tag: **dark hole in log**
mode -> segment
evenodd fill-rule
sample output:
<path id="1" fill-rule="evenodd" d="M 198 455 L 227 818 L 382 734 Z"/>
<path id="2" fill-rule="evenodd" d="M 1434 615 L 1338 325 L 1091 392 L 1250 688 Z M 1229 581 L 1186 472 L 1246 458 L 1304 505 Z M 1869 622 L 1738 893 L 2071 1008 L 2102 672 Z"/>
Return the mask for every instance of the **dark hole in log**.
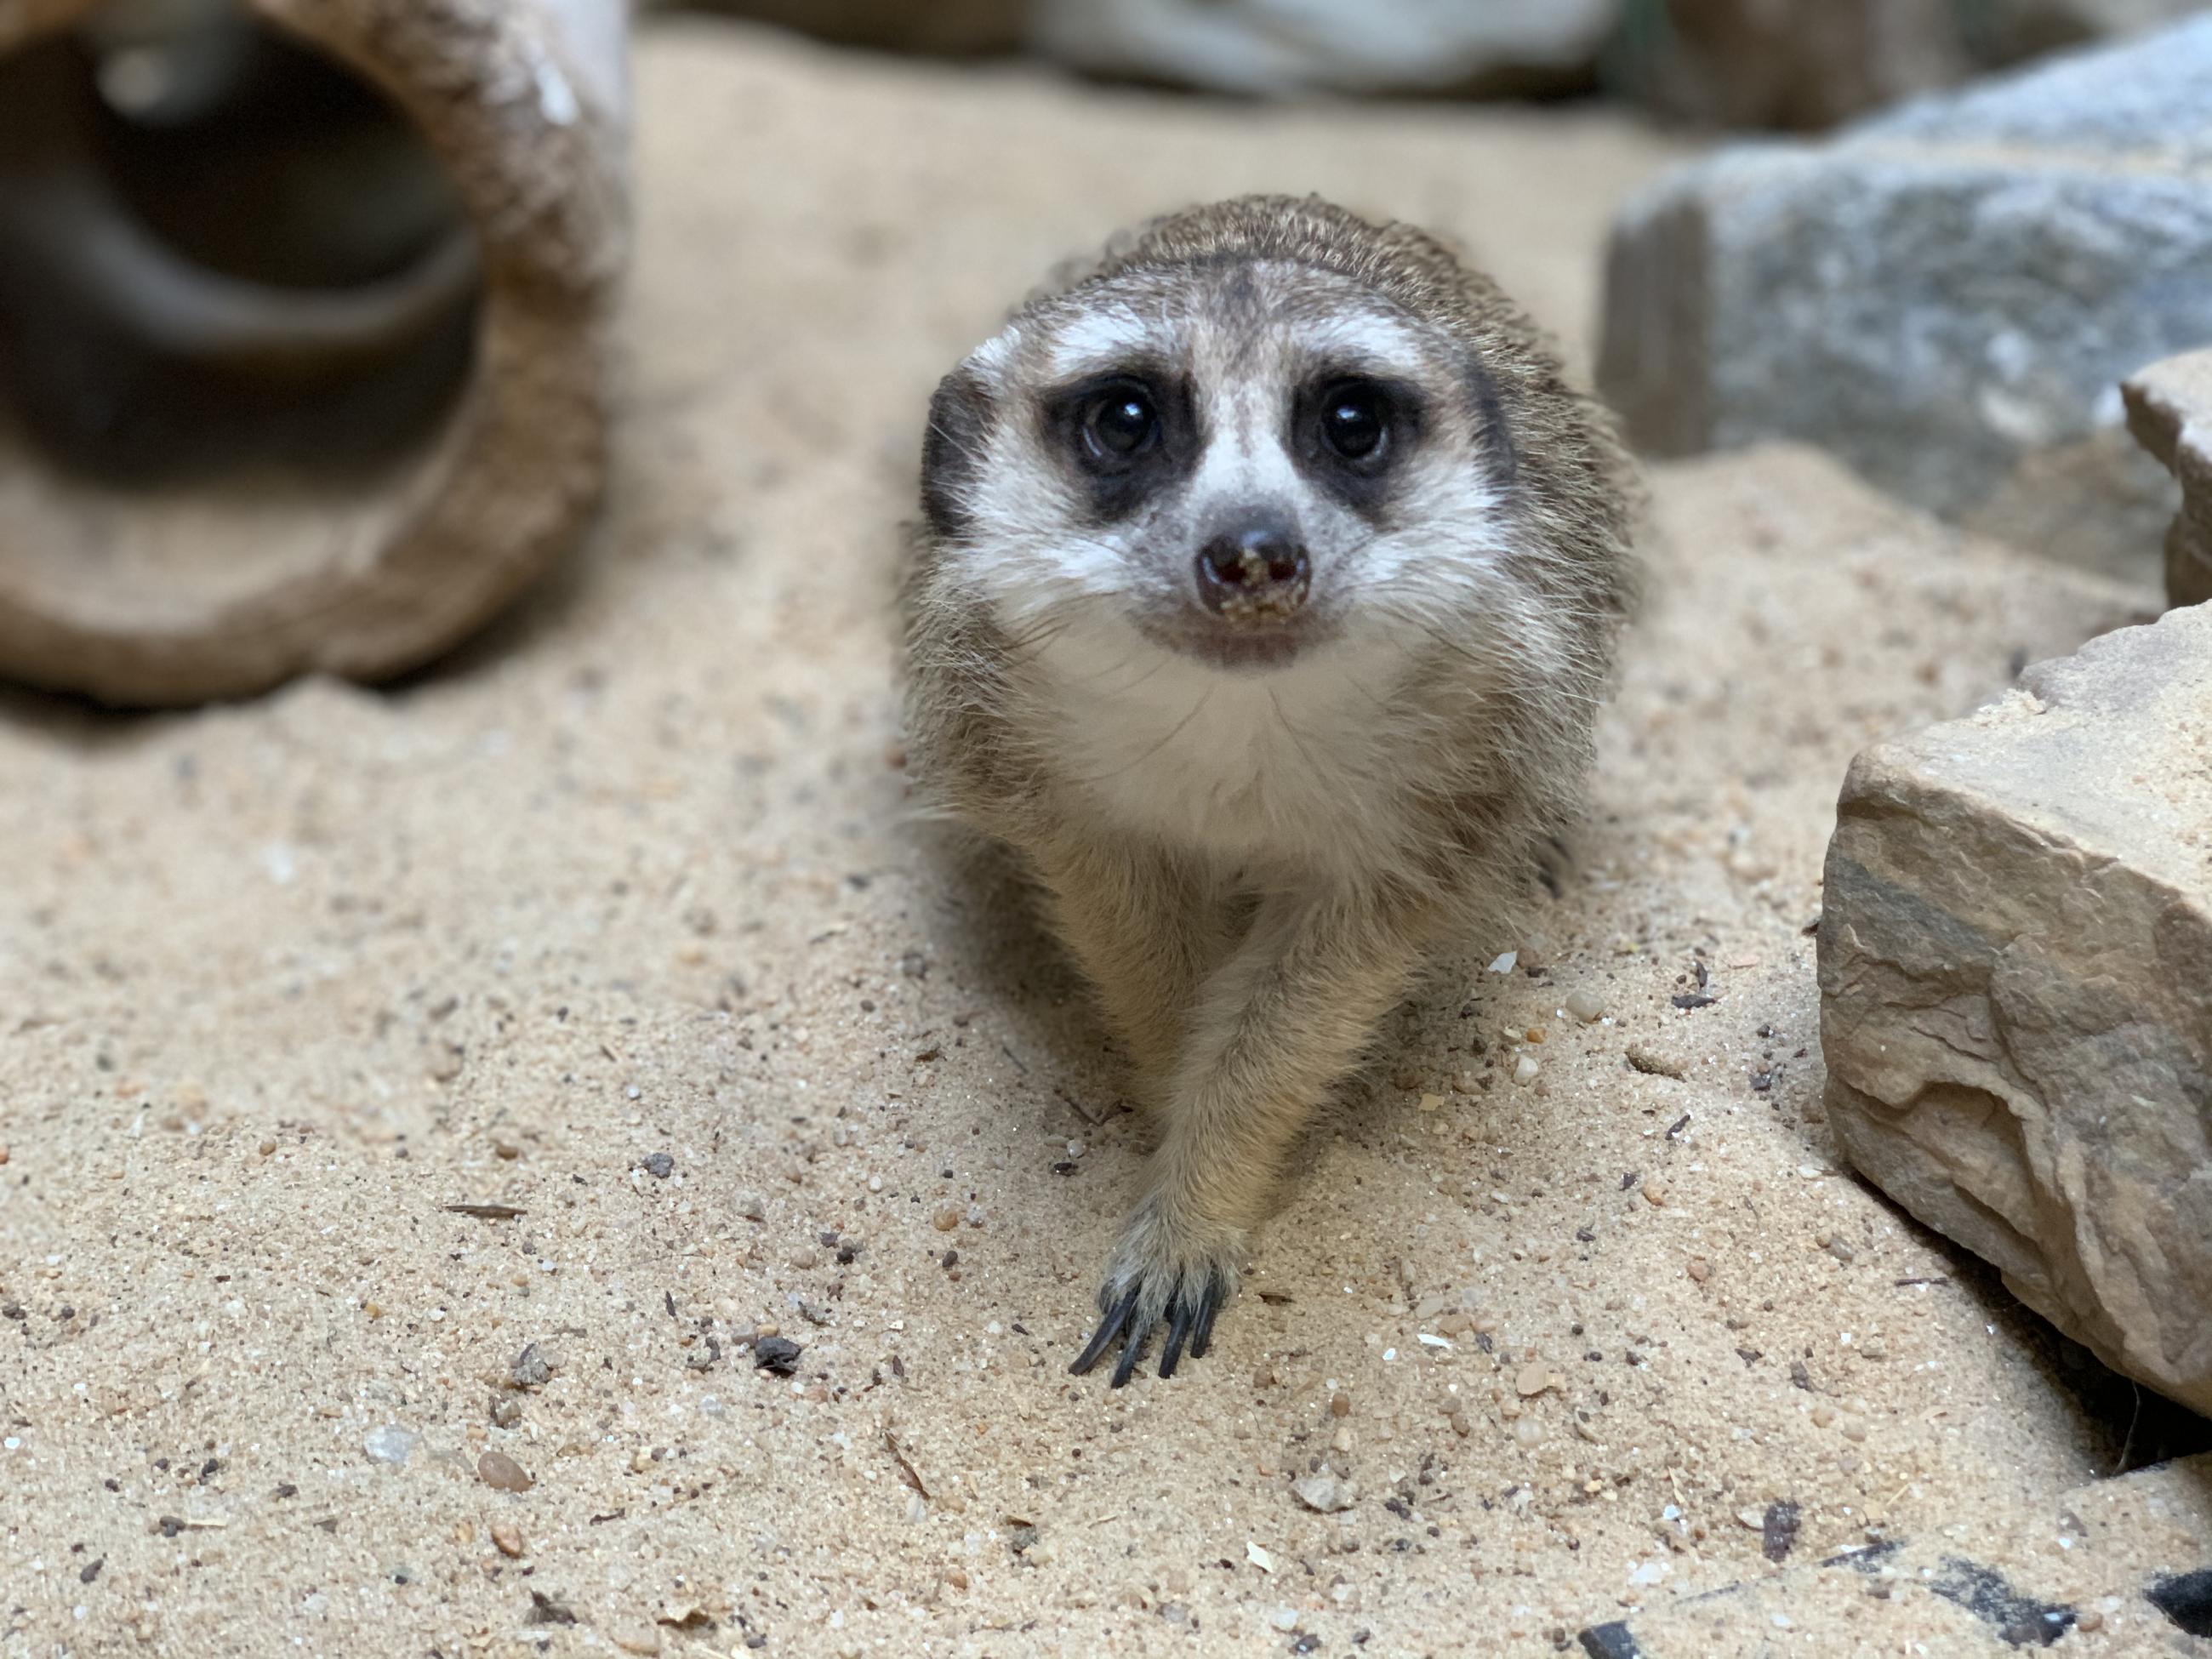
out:
<path id="1" fill-rule="evenodd" d="M 58 462 L 105 483 L 173 483 L 276 467 L 294 475 L 365 472 L 417 447 L 434 431 L 465 381 L 474 351 L 479 285 L 475 243 L 455 193 L 421 136 L 379 90 L 257 21 L 233 0 L 112 0 L 76 30 L 37 40 L 0 63 L 0 420 L 21 428 Z"/>

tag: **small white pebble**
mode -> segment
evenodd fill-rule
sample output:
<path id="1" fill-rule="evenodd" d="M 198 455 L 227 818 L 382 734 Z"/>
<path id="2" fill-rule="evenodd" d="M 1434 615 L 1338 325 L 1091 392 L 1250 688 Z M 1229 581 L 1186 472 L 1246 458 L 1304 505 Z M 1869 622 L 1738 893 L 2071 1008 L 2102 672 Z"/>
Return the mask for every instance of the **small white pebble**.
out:
<path id="1" fill-rule="evenodd" d="M 1493 960 L 1489 966 L 1489 971 L 1494 974 L 1504 975 L 1510 974 L 1517 965 L 1518 951 L 1507 951 Z"/>

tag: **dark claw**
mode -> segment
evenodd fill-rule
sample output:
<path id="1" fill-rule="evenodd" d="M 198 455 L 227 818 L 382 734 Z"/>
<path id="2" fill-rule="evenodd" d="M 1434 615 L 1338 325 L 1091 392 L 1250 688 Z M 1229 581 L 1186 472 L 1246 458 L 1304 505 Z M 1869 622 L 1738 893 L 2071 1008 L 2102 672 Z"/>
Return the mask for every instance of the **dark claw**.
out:
<path id="1" fill-rule="evenodd" d="M 1085 1348 L 1070 1367 L 1072 1374 L 1083 1375 L 1092 1368 L 1127 1325 L 1132 1322 L 1140 1291 L 1133 1287 L 1118 1304 L 1106 1305 L 1103 1321 Z M 1125 1365 L 1121 1380 L 1127 1380 Z"/>
<path id="2" fill-rule="evenodd" d="M 1197 1326 L 1189 1351 L 1193 1358 L 1202 1358 L 1207 1351 L 1215 1319 L 1223 1300 L 1224 1283 L 1218 1275 L 1210 1276 L 1201 1301 Z"/>
<path id="3" fill-rule="evenodd" d="M 1117 1389 L 1124 1386 L 1130 1379 L 1141 1356 L 1148 1332 L 1133 1321 L 1123 1348 L 1112 1377 L 1110 1386 Z"/>
<path id="4" fill-rule="evenodd" d="M 1200 1306 L 1187 1296 L 1178 1295 L 1171 1307 L 1171 1317 L 1169 1332 L 1157 1373 L 1162 1380 L 1171 1377 L 1200 1310 Z"/>

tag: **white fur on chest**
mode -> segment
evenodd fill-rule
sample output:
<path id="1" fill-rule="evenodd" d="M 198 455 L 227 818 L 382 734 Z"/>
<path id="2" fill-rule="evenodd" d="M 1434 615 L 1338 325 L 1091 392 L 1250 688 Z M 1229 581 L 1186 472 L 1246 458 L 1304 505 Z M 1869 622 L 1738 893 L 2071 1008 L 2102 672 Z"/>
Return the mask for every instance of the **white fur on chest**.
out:
<path id="1" fill-rule="evenodd" d="M 1395 736 L 1383 713 L 1395 665 L 1339 641 L 1280 670 L 1229 673 L 1153 646 L 1125 627 L 1059 641 L 1046 701 L 1054 765 L 1081 799 L 1122 830 L 1207 855 L 1224 866 L 1315 870 L 1367 867 L 1402 841 Z"/>

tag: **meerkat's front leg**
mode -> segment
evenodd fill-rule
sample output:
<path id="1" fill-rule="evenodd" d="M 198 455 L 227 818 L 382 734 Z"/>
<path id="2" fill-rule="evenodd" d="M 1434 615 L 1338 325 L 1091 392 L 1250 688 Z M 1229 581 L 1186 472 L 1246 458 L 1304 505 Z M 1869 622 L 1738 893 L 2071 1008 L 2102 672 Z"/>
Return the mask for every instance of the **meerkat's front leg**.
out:
<path id="1" fill-rule="evenodd" d="M 1107 1022 L 1130 1053 L 1139 1097 L 1149 1110 L 1163 1106 L 1200 986 L 1229 952 L 1233 921 L 1216 878 L 1195 862 L 1158 849 L 1069 834 L 1031 849 L 1033 860 L 1051 896 L 1056 930 L 1091 981 Z"/>
<path id="2" fill-rule="evenodd" d="M 1164 1319 L 1169 1328 L 1158 1375 L 1170 1376 L 1182 1353 L 1204 1354 L 1218 1308 L 1235 1287 L 1238 1258 L 1251 1229 L 1263 1218 L 1289 1157 L 1325 1093 L 1349 1071 L 1378 1023 L 1409 984 L 1425 939 L 1417 912 L 1355 894 L 1325 893 L 1263 896 L 1243 941 L 1203 986 L 1164 1099 L 1162 1139 L 1152 1159 L 1146 1191 L 1127 1223 L 1099 1295 L 1103 1321 L 1071 1370 L 1085 1373 L 1119 1338 L 1124 1344 L 1112 1378 L 1117 1388 L 1131 1376 L 1152 1326 Z"/>

